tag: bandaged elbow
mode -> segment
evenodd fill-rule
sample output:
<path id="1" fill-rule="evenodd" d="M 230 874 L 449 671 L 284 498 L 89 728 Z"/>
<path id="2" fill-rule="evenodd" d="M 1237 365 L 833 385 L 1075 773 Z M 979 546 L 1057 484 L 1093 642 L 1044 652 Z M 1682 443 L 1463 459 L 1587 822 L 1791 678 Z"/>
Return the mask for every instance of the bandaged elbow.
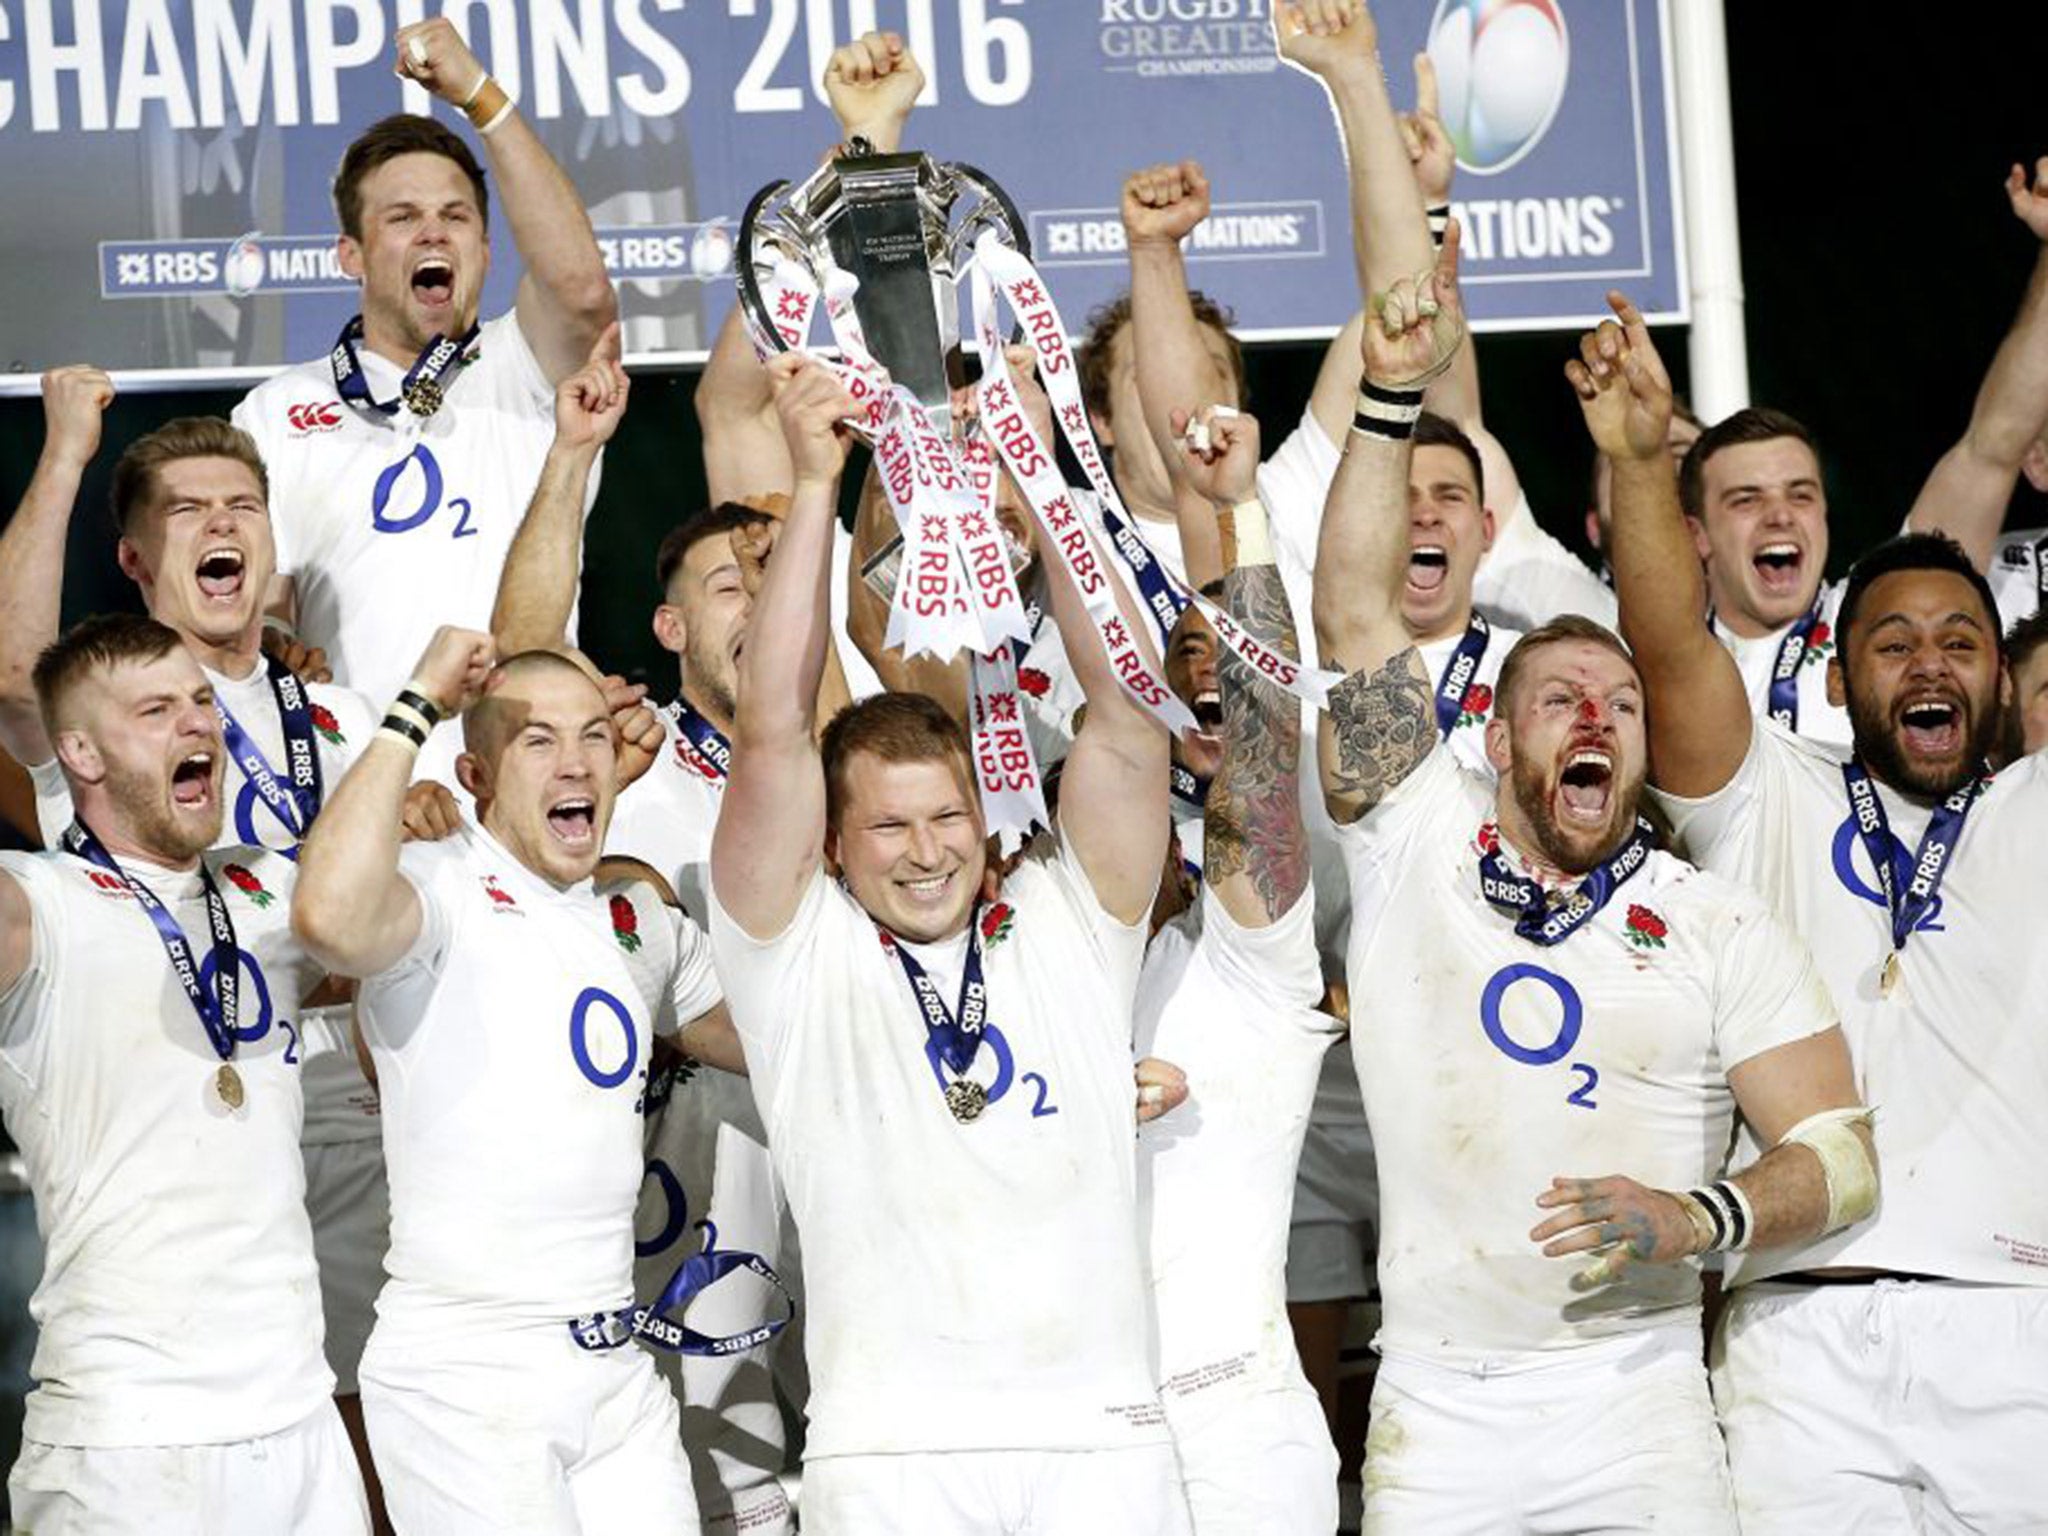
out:
<path id="1" fill-rule="evenodd" d="M 1799 1122 L 1780 1139 L 1778 1146 L 1797 1144 L 1809 1149 L 1820 1161 L 1829 1200 L 1822 1235 L 1835 1232 L 1867 1218 L 1876 1208 L 1879 1190 L 1879 1175 L 1869 1135 L 1872 1113 L 1867 1106 L 1855 1106 L 1822 1111 Z"/>

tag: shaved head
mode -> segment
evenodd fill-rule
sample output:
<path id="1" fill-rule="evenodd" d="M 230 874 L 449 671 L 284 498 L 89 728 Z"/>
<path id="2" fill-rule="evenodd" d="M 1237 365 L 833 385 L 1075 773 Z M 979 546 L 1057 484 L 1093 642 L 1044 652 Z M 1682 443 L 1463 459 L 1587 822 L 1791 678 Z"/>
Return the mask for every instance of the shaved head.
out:
<path id="1" fill-rule="evenodd" d="M 465 751 L 487 762 L 495 763 L 506 742 L 523 726 L 530 714 L 529 694 L 523 684 L 526 680 L 551 675 L 576 677 L 584 680 L 602 704 L 602 692 L 588 662 L 561 652 L 537 649 L 521 652 L 501 661 L 488 678 L 482 697 L 462 715 Z"/>

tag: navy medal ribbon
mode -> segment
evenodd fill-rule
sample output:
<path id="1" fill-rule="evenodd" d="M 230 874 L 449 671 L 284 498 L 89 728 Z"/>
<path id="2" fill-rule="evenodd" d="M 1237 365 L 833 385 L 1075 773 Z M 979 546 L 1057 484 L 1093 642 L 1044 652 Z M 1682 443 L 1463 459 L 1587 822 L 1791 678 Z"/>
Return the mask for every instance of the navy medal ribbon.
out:
<path id="1" fill-rule="evenodd" d="M 571 1319 L 567 1325 L 576 1344 L 588 1351 L 602 1351 L 620 1347 L 636 1337 L 668 1352 L 690 1356 L 730 1356 L 764 1343 L 783 1330 L 795 1316 L 795 1303 L 786 1285 L 760 1255 L 743 1250 L 718 1249 L 716 1226 L 707 1219 L 697 1224 L 707 1234 L 703 1249 L 680 1264 L 653 1303 Z M 784 1314 L 735 1334 L 708 1335 L 681 1322 L 679 1315 L 694 1298 L 731 1273 L 742 1268 L 757 1275 L 780 1293 Z"/>
<path id="2" fill-rule="evenodd" d="M 323 785 L 310 702 L 303 682 L 277 659 L 265 657 L 269 679 L 278 710 L 290 780 L 288 791 L 252 736 L 216 696 L 216 710 L 222 724 L 225 747 L 257 795 L 297 840 L 306 837 L 323 801 Z"/>
<path id="3" fill-rule="evenodd" d="M 962 974 L 960 997 L 956 1009 L 949 1010 L 932 979 L 914 955 L 886 929 L 877 928 L 885 948 L 897 958 L 917 1000 L 934 1053 L 958 1076 L 964 1077 L 973 1062 L 983 1037 L 986 1016 L 986 997 L 979 916 L 983 902 L 977 897 L 968 919 L 969 942 Z"/>
<path id="4" fill-rule="evenodd" d="M 463 336 L 454 340 L 436 334 L 403 378 L 399 398 L 382 402 L 374 397 L 357 349 L 366 333 L 360 313 L 345 325 L 329 358 L 337 393 L 344 404 L 391 419 L 404 407 L 423 418 L 437 410 L 467 362 L 470 350 L 480 333 L 480 325 L 473 324 Z"/>
<path id="5" fill-rule="evenodd" d="M 680 697 L 664 710 L 712 778 L 721 782 L 730 774 L 731 746 L 729 739 L 715 726 Z"/>
<path id="6" fill-rule="evenodd" d="M 1178 591 L 1162 569 L 1158 559 L 1132 527 L 1128 525 L 1108 505 L 1101 508 L 1102 521 L 1116 555 L 1134 576 L 1147 611 L 1154 619 L 1163 655 L 1171 630 L 1191 601 Z"/>
<path id="7" fill-rule="evenodd" d="M 1471 614 L 1465 634 L 1448 660 L 1438 686 L 1435 701 L 1436 718 L 1440 736 L 1448 740 L 1458 723 L 1466 694 L 1477 673 L 1490 641 L 1490 626 L 1484 616 L 1475 609 Z"/>
<path id="8" fill-rule="evenodd" d="M 1591 920 L 1627 881 L 1642 870 L 1653 847 L 1653 828 L 1640 817 L 1633 832 L 1617 851 L 1597 865 L 1558 907 L 1552 910 L 1540 881 L 1511 872 L 1498 851 L 1483 853 L 1479 861 L 1482 895 L 1496 908 L 1515 917 L 1515 931 L 1521 937 L 1546 948 L 1559 944 Z"/>
<path id="9" fill-rule="evenodd" d="M 1989 766 L 1981 766 L 1972 779 L 1949 795 L 1934 811 L 1912 859 L 1912 872 L 1902 891 L 1893 867 L 1892 850 L 1897 844 L 1875 785 L 1861 762 L 1852 758 L 1841 766 L 1856 828 L 1874 869 L 1890 916 L 1893 954 L 1900 953 L 1937 898 L 1939 888 L 1958 845 L 1968 813 L 1990 778 Z"/>
<path id="10" fill-rule="evenodd" d="M 1771 718 L 1787 730 L 1796 731 L 1799 717 L 1799 672 L 1822 611 L 1822 598 L 1817 596 L 1812 608 L 1797 621 L 1781 640 L 1768 687 L 1768 711 Z"/>
<path id="11" fill-rule="evenodd" d="M 203 860 L 199 866 L 212 942 L 213 990 L 204 986 L 191 943 L 177 921 L 151 889 L 125 872 L 92 831 L 80 820 L 75 820 L 60 838 L 63 849 L 120 879 L 154 925 L 174 973 L 200 1020 L 214 1051 L 223 1062 L 231 1059 L 235 1051 L 239 985 L 239 951 L 228 908 Z"/>

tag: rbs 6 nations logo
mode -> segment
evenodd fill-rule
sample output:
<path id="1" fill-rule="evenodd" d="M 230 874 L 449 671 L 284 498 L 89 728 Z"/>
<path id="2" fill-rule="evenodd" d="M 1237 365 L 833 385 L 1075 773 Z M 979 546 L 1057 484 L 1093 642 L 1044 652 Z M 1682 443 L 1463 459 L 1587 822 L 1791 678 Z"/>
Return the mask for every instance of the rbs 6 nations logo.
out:
<path id="1" fill-rule="evenodd" d="M 1557 0 L 1439 0 L 1426 46 L 1439 80 L 1441 115 L 1462 167 L 1481 174 L 1498 172 L 1516 163 L 1539 142 L 1554 118 L 1567 86 L 1569 51 L 1565 21 Z"/>

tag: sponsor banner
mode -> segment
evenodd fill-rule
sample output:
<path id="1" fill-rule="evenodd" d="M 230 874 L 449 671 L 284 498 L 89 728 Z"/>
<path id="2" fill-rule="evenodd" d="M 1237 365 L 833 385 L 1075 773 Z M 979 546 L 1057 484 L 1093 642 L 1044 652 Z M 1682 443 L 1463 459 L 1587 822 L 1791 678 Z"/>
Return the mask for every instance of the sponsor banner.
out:
<path id="1" fill-rule="evenodd" d="M 0 377 L 0 388 L 32 390 L 36 370 L 79 358 L 173 382 L 236 378 L 324 352 L 355 302 L 336 244 L 331 182 L 343 148 L 366 125 L 395 110 L 430 111 L 479 144 L 458 115 L 392 74 L 395 30 L 429 15 L 451 16 L 581 190 L 621 297 L 633 357 L 701 359 L 732 301 L 732 245 L 746 201 L 769 180 L 802 178 L 837 135 L 819 81 L 832 49 L 871 25 L 903 32 L 929 77 L 908 145 L 975 165 L 999 180 L 1027 214 L 1037 260 L 1076 319 L 1124 288 L 1119 184 L 1131 168 L 1192 156 L 1208 169 L 1217 206 L 1186 246 L 1193 282 L 1232 307 L 1247 336 L 1327 336 L 1355 309 L 1344 161 L 1324 93 L 1273 55 L 1267 0 L 290 0 L 0 0 L 0 309 L 21 374 Z M 1465 226 L 1467 300 L 1478 328 L 1571 326 L 1600 313 L 1606 288 L 1627 288 L 1654 318 L 1684 318 L 1663 0 L 1381 0 L 1375 8 L 1387 60 L 1431 52 L 1462 164 L 1453 198 Z M 494 265 L 484 291 L 487 316 L 511 304 L 519 262 L 493 176 Z M 1397 65 L 1395 95 L 1405 105 L 1413 85 Z"/>

